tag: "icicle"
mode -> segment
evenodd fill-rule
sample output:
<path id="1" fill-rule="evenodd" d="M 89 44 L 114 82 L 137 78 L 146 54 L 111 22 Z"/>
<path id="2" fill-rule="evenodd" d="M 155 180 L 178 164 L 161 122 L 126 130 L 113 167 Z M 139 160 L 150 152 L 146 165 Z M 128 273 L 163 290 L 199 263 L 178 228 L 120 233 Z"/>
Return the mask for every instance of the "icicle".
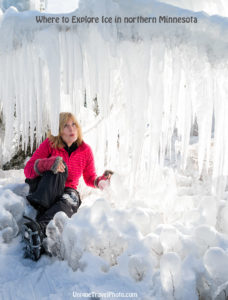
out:
<path id="1" fill-rule="evenodd" d="M 211 133 L 214 114 L 214 169 L 213 178 L 217 185 L 223 188 L 228 167 L 228 135 L 224 129 L 228 107 L 226 101 L 228 95 L 227 84 L 227 29 L 221 18 L 210 18 L 203 14 L 191 14 L 200 20 L 200 24 L 152 24 L 134 23 L 126 25 L 123 21 L 125 16 L 140 15 L 150 18 L 149 9 L 153 8 L 153 15 L 187 16 L 189 12 L 152 0 L 144 1 L 142 6 L 138 1 L 124 1 L 117 0 L 109 2 L 101 0 L 97 6 L 94 0 L 84 0 L 73 14 L 79 16 L 88 15 L 101 17 L 102 15 L 119 16 L 123 19 L 121 23 L 103 24 L 36 24 L 34 12 L 23 14 L 11 9 L 2 17 L 0 32 L 1 36 L 0 45 L 0 109 L 2 113 L 5 127 L 4 145 L 2 153 L 4 162 L 13 155 L 12 140 L 18 145 L 20 138 L 25 149 L 33 144 L 34 133 L 39 144 L 49 127 L 54 135 L 58 134 L 58 116 L 60 111 L 69 110 L 76 114 L 87 131 L 85 137 L 95 150 L 97 163 L 99 170 L 109 165 L 128 174 L 130 187 L 134 187 L 136 182 L 145 183 L 141 178 L 147 178 L 148 187 L 152 185 L 159 165 L 163 165 L 169 160 L 180 157 L 180 161 L 174 161 L 178 167 L 185 168 L 189 152 L 190 135 L 193 122 L 197 121 L 199 136 L 199 150 L 198 161 L 199 173 L 207 171 L 211 152 Z M 176 142 L 176 153 L 172 152 Z M 225 179 L 220 182 L 219 175 Z"/>

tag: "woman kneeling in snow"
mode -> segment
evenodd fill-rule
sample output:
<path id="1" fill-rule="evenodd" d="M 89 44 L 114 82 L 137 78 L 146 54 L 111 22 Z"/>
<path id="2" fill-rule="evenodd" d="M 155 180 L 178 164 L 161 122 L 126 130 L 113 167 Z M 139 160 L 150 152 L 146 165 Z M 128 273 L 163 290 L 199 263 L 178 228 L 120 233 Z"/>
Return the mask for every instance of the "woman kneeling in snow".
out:
<path id="1" fill-rule="evenodd" d="M 86 185 L 93 187 L 98 187 L 102 188 L 101 181 L 105 180 L 109 180 L 113 172 L 106 170 L 102 176 L 97 177 L 95 170 L 93 154 L 91 148 L 82 139 L 82 134 L 80 126 L 73 114 L 69 113 L 60 113 L 59 124 L 59 132 L 58 136 L 54 136 L 50 135 L 39 147 L 27 163 L 24 170 L 25 176 L 30 189 L 27 198 L 31 205 L 39 211 L 35 221 L 27 217 L 30 221 L 24 224 L 24 229 L 23 238 L 25 242 L 25 256 L 32 258 L 34 260 L 38 260 L 43 252 L 42 242 L 45 235 L 46 226 L 53 218 L 56 213 L 62 211 L 70 218 L 76 212 L 81 204 L 80 195 L 76 189 L 78 185 L 79 179 L 82 174 Z"/>

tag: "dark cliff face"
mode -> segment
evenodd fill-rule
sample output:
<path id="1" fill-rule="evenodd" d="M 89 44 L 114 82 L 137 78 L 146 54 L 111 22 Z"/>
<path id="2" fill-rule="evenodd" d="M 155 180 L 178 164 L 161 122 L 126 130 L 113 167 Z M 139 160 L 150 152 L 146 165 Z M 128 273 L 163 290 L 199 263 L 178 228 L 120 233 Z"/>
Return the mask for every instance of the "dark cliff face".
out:
<path id="1" fill-rule="evenodd" d="M 21 149 L 19 149 L 17 153 L 11 158 L 11 160 L 4 164 L 2 168 L 3 170 L 18 169 L 23 169 L 25 164 L 25 161 L 26 157 L 31 156 L 31 155 L 30 151 L 27 150 L 26 152 Z"/>
<path id="2" fill-rule="evenodd" d="M 9 161 L 3 164 L 2 167 L 3 170 L 18 169 L 24 169 L 27 159 L 25 158 L 31 157 L 33 153 L 36 149 L 36 139 L 34 136 L 34 141 L 32 151 L 30 145 L 30 143 L 28 146 L 26 150 L 22 150 L 22 146 L 20 145 L 17 151 L 12 157 Z"/>

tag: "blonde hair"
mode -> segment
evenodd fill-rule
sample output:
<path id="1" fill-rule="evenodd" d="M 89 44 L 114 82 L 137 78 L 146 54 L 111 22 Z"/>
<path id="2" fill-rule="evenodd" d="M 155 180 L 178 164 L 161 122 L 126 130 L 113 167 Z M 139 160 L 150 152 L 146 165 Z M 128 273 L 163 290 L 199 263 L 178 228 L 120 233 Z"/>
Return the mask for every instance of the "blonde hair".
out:
<path id="1" fill-rule="evenodd" d="M 59 149 L 64 147 L 63 138 L 62 140 L 61 134 L 64 128 L 65 124 L 67 124 L 68 121 L 71 120 L 76 124 L 77 131 L 78 133 L 78 137 L 76 141 L 78 146 L 80 146 L 83 140 L 82 137 L 82 131 L 80 126 L 78 122 L 73 114 L 69 112 L 63 112 L 59 114 L 59 131 L 58 136 L 53 136 L 50 131 L 48 134 L 48 137 L 53 148 L 59 148 Z"/>

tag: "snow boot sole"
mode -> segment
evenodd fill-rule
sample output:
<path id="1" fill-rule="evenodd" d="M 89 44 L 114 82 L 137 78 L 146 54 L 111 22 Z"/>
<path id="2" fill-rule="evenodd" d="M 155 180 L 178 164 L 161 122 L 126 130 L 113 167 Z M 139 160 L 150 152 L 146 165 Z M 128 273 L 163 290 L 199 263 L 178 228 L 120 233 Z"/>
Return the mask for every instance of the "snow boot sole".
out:
<path id="1" fill-rule="evenodd" d="M 42 237 L 42 233 L 39 224 L 37 223 L 33 220 L 29 218 L 24 216 L 27 219 L 31 221 L 29 222 L 24 224 L 22 228 L 22 240 L 25 244 L 24 249 L 24 258 L 29 258 L 35 261 L 39 259 L 41 255 L 44 251 L 42 245 L 43 238 Z"/>

